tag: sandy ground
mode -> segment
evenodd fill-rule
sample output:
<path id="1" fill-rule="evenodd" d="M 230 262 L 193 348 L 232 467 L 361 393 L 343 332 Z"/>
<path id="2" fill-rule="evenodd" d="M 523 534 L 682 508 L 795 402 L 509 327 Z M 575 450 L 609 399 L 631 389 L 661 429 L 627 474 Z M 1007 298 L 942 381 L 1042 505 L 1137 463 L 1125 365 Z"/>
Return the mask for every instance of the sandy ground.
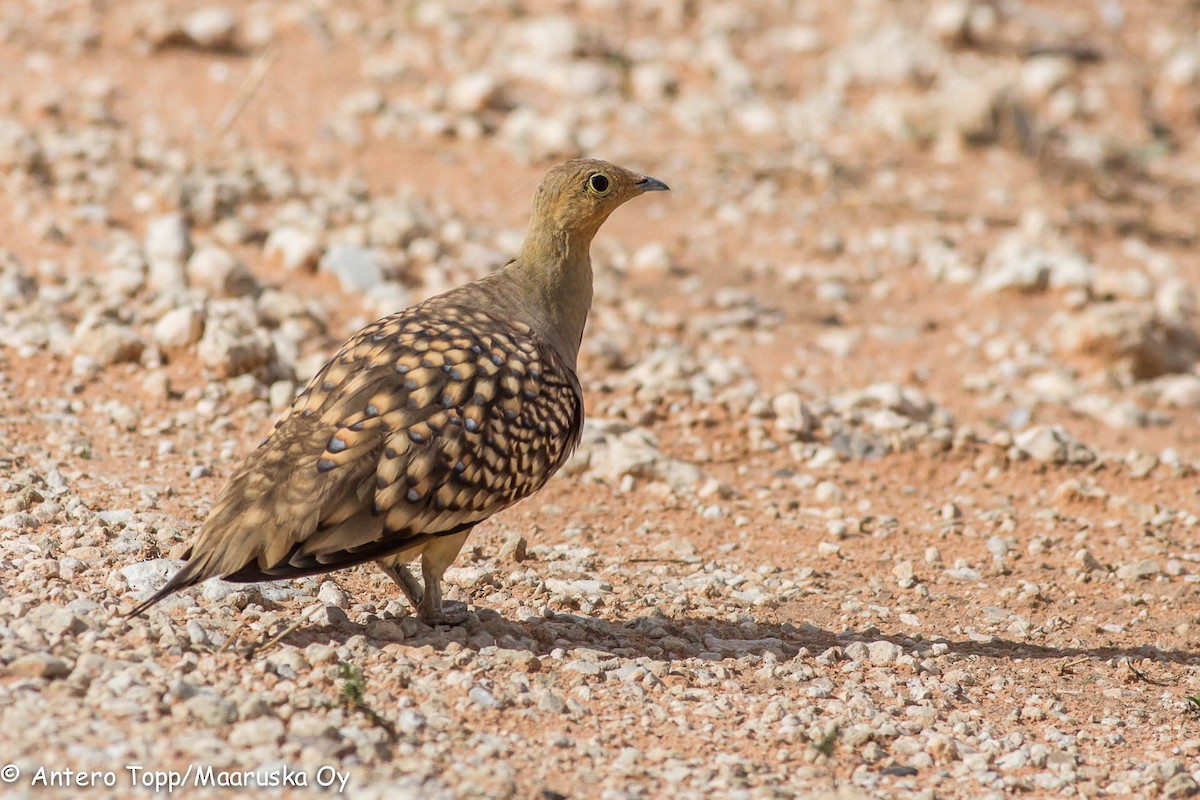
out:
<path id="1" fill-rule="evenodd" d="M 353 797 L 1184 797 L 1200 791 L 1196 614 L 1200 377 L 1196 311 L 1200 55 L 1193 4 L 919 2 L 623 3 L 259 3 L 222 10 L 190 3 L 7 3 L 0 7 L 0 759 L 11 796 L 145 796 L 172 774 L 198 796 L 239 790 L 196 784 L 205 767 L 269 796 L 305 796 L 336 774 Z M 673 190 L 621 208 L 594 245 L 598 296 L 579 365 L 592 427 L 578 459 L 539 495 L 481 525 L 450 576 L 449 596 L 471 606 L 466 626 L 431 629 L 413 620 L 386 579 L 366 568 L 263 588 L 215 585 L 166 602 L 142 621 L 116 615 L 157 583 L 231 472 L 324 357 L 362 322 L 497 266 L 519 243 L 533 189 L 549 164 L 579 154 L 608 158 L 666 181 Z M 316 615 L 267 650 L 242 654 L 308 610 Z M 294 769 L 307 786 L 257 786 Z M 102 786 L 86 786 L 63 770 L 98 771 Z"/>

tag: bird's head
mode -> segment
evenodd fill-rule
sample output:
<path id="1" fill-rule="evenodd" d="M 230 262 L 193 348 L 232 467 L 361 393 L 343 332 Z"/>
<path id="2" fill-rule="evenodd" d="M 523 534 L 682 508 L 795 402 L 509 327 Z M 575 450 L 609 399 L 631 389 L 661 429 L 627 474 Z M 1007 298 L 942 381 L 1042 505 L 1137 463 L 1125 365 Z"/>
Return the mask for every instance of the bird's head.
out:
<path id="1" fill-rule="evenodd" d="M 667 185 L 658 180 L 601 160 L 591 159 L 575 159 L 558 164 L 547 173 L 536 194 L 531 227 L 543 227 L 590 239 L 613 211 L 625 202 L 646 192 L 668 190 Z"/>

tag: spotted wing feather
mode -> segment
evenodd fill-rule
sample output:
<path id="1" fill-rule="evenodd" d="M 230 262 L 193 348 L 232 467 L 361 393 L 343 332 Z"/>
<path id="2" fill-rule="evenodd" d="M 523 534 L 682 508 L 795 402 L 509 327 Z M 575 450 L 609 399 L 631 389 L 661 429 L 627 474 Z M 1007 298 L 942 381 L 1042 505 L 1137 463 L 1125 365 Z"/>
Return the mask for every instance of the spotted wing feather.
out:
<path id="1" fill-rule="evenodd" d="M 583 415 L 580 387 L 574 373 L 524 325 L 461 306 L 418 306 L 365 327 L 322 368 L 222 493 L 190 556 L 179 587 L 216 575 L 247 581 L 318 573 L 398 553 L 436 536 L 462 531 L 538 490 L 565 462 L 579 439 Z"/>

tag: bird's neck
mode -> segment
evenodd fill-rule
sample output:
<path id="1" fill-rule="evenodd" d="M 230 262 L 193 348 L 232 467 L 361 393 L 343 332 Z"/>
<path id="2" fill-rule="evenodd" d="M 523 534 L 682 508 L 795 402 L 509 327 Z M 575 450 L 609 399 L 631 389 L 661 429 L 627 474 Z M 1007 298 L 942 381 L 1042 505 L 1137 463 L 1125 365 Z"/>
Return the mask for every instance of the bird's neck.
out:
<path id="1" fill-rule="evenodd" d="M 523 288 L 530 315 L 540 334 L 551 342 L 571 367 L 575 367 L 576 359 L 593 297 L 592 272 L 590 258 L 590 244 L 595 231 L 571 232 L 548 227 L 529 231 L 520 254 L 510 267 L 515 278 Z"/>

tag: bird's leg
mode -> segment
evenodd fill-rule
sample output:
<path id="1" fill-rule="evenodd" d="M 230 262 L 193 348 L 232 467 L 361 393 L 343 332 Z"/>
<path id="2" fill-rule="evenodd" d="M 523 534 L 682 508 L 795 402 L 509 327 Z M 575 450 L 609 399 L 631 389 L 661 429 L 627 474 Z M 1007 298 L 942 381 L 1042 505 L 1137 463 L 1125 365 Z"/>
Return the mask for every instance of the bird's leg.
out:
<path id="1" fill-rule="evenodd" d="M 427 624 L 434 625 L 442 624 L 455 625 L 463 623 L 468 617 L 465 604 L 455 603 L 456 608 L 449 610 L 444 608 L 441 587 L 441 581 L 445 571 L 458 555 L 470 532 L 469 530 L 453 535 L 439 537 L 431 542 L 422 555 L 422 572 L 425 590 L 418 608 L 418 617 Z"/>
<path id="2" fill-rule="evenodd" d="M 406 565 L 392 563 L 382 560 L 376 562 L 380 569 L 399 586 L 414 610 L 418 609 L 423 601 L 424 590 L 409 570 Z"/>

